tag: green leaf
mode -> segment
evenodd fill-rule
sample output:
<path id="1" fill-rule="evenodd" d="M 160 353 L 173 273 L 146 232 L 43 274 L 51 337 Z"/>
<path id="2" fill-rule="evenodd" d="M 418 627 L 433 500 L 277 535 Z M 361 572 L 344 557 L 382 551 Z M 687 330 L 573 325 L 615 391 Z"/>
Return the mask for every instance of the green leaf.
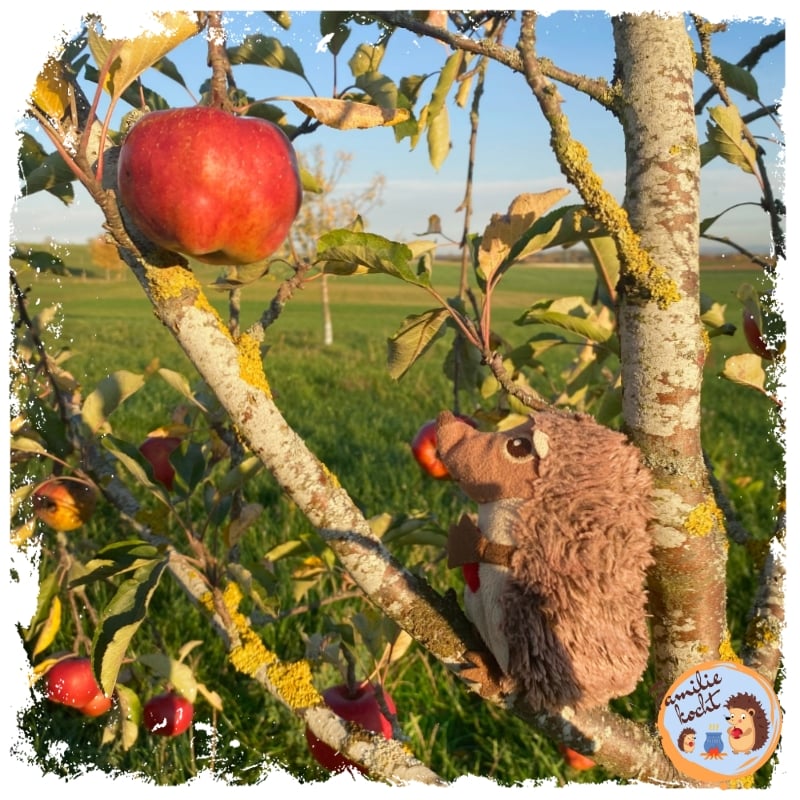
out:
<path id="1" fill-rule="evenodd" d="M 462 66 L 464 59 L 464 51 L 458 50 L 448 57 L 440 73 L 429 103 L 429 122 L 432 123 L 434 119 L 445 106 L 445 102 L 448 94 Z"/>
<path id="2" fill-rule="evenodd" d="M 198 400 L 189 383 L 187 378 L 181 373 L 163 367 L 158 369 L 158 374 L 165 382 L 202 411 L 207 412 L 208 410 L 205 405 Z"/>
<path id="3" fill-rule="evenodd" d="M 206 463 L 202 447 L 198 442 L 190 442 L 184 449 L 178 448 L 170 455 L 170 460 L 175 469 L 177 479 L 191 492 L 204 478 L 206 470 Z"/>
<path id="4" fill-rule="evenodd" d="M 263 469 L 263 463 L 255 454 L 247 457 L 240 463 L 231 469 L 217 481 L 216 486 L 217 490 L 222 494 L 228 494 L 243 486 L 249 480 Z"/>
<path id="5" fill-rule="evenodd" d="M 738 110 L 735 106 L 717 106 L 709 108 L 709 114 L 713 122 L 707 122 L 709 141 L 713 141 L 718 153 L 727 161 L 749 173 L 755 173 L 755 166 L 756 160 L 754 148 L 743 137 L 744 124 Z"/>
<path id="6" fill-rule="evenodd" d="M 721 71 L 723 81 L 727 87 L 739 92 L 745 96 L 748 100 L 758 100 L 758 88 L 757 83 L 750 70 L 738 66 L 715 56 L 715 60 L 719 66 Z M 702 53 L 696 53 L 696 62 L 698 70 L 705 72 L 706 67 L 704 58 Z"/>
<path id="7" fill-rule="evenodd" d="M 218 276 L 214 282 L 209 285 L 211 289 L 228 291 L 254 283 L 266 275 L 269 269 L 269 262 L 265 261 L 261 261 L 239 266 L 231 266 L 227 268 L 224 275 Z"/>
<path id="8" fill-rule="evenodd" d="M 274 547 L 263 556 L 263 560 L 267 562 L 274 562 L 286 556 L 305 545 L 305 543 L 301 540 L 291 540 L 282 543 Z"/>
<path id="9" fill-rule="evenodd" d="M 445 105 L 433 118 L 428 113 L 427 141 L 429 160 L 434 169 L 439 170 L 450 152 L 452 146 L 450 136 L 449 113 Z"/>
<path id="10" fill-rule="evenodd" d="M 142 704 L 137 694 L 132 689 L 122 684 L 115 686 L 120 710 L 121 728 L 121 739 L 123 750 L 127 751 L 134 745 L 138 737 L 142 715 Z"/>
<path id="11" fill-rule="evenodd" d="M 152 561 L 137 569 L 132 577 L 122 582 L 114 596 L 103 611 L 94 635 L 92 649 L 92 663 L 101 687 L 106 694 L 110 695 L 115 687 L 123 659 L 133 637 L 146 617 L 149 603 L 164 571 L 168 563 L 166 557 L 160 560 Z"/>
<path id="12" fill-rule="evenodd" d="M 102 439 L 103 446 L 127 469 L 138 483 L 159 495 L 163 495 L 163 487 L 153 482 L 147 469 L 143 458 L 136 448 L 128 443 L 114 438 L 107 434 Z"/>
<path id="13" fill-rule="evenodd" d="M 79 577 L 70 582 L 70 588 L 106 579 L 136 570 L 162 558 L 160 550 L 155 546 L 141 540 L 126 540 L 113 543 L 101 549 L 85 566 L 86 571 Z"/>
<path id="14" fill-rule="evenodd" d="M 373 45 L 364 43 L 358 46 L 355 52 L 348 62 L 353 77 L 357 79 L 365 74 L 377 71 L 384 55 L 385 49 L 382 45 Z"/>
<path id="15" fill-rule="evenodd" d="M 265 11 L 266 14 L 277 24 L 285 30 L 289 30 L 291 26 L 291 17 L 288 11 Z"/>
<path id="16" fill-rule="evenodd" d="M 533 324 L 549 324 L 580 335 L 591 341 L 602 343 L 608 343 L 614 352 L 618 352 L 618 347 L 615 343 L 614 329 L 598 322 L 593 311 L 583 298 L 571 297 L 573 298 L 558 298 L 554 300 L 543 300 L 533 305 L 515 323 L 520 325 Z"/>
<path id="17" fill-rule="evenodd" d="M 142 387 L 145 382 L 144 376 L 124 370 L 118 370 L 100 381 L 96 389 L 87 396 L 83 404 L 82 411 L 83 420 L 94 434 L 98 432 L 105 424 L 109 416 L 118 406 Z"/>
<path id="18" fill-rule="evenodd" d="M 397 108 L 399 92 L 396 84 L 388 76 L 376 71 L 371 71 L 359 76 L 356 80 L 356 86 L 367 94 L 374 104 L 383 108 Z"/>
<path id="19" fill-rule="evenodd" d="M 169 682 L 176 691 L 194 704 L 197 694 L 197 682 L 193 671 L 189 666 L 162 653 L 140 654 L 137 660 L 152 671 L 156 676 Z"/>
<path id="20" fill-rule="evenodd" d="M 186 88 L 185 80 L 173 61 L 165 56 L 152 65 L 152 68 L 185 88 Z"/>
<path id="21" fill-rule="evenodd" d="M 75 180 L 75 175 L 58 153 L 53 153 L 41 161 L 39 165 L 23 176 L 24 184 L 21 191 L 23 196 L 29 196 L 40 191 L 47 191 L 66 205 L 70 205 L 74 198 L 74 189 L 71 182 Z"/>
<path id="22" fill-rule="evenodd" d="M 38 272 L 51 272 L 55 274 L 62 275 L 67 274 L 66 266 L 63 260 L 58 256 L 50 252 L 42 250 L 28 250 L 25 254 L 17 251 L 16 256 L 26 261 L 30 267 Z"/>
<path id="23" fill-rule="evenodd" d="M 243 64 L 260 65 L 285 71 L 295 74 L 305 79 L 305 75 L 301 60 L 292 48 L 284 46 L 277 38 L 269 37 L 259 33 L 247 36 L 240 45 L 228 49 L 228 56 L 231 64 Z"/>
<path id="24" fill-rule="evenodd" d="M 388 339 L 388 368 L 391 377 L 396 380 L 402 378 L 415 361 L 424 354 L 434 342 L 443 332 L 442 327 L 449 317 L 448 310 L 441 308 L 437 308 L 419 314 L 406 317 L 400 329 Z"/>
<path id="25" fill-rule="evenodd" d="M 320 32 L 323 37 L 331 37 L 327 39 L 326 46 L 329 52 L 334 55 L 338 55 L 350 35 L 350 29 L 345 23 L 349 21 L 352 17 L 352 12 L 342 11 L 322 11 L 320 14 Z"/>
<path id="26" fill-rule="evenodd" d="M 597 299 L 610 309 L 615 309 L 616 304 L 611 294 L 615 289 L 619 278 L 620 266 L 617 249 L 613 239 L 609 236 L 588 237 L 584 242 L 591 255 L 597 275 L 597 287 L 596 291 Z"/>
<path id="27" fill-rule="evenodd" d="M 336 229 L 321 236 L 317 243 L 317 261 L 326 273 L 341 275 L 376 273 L 388 274 L 418 286 L 428 286 L 430 283 L 428 273 L 418 274 L 410 264 L 415 255 L 408 245 L 390 240 L 376 234 L 344 229 Z"/>

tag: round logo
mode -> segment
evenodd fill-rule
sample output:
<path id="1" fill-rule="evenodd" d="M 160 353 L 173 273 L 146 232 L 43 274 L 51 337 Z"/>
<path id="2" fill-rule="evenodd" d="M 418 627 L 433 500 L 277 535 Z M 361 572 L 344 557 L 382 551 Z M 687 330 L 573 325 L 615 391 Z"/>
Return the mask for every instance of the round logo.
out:
<path id="1" fill-rule="evenodd" d="M 713 661 L 703 663 L 681 675 L 672 685 L 662 701 L 658 721 L 664 751 L 678 770 L 690 778 L 705 782 L 726 784 L 733 780 L 751 775 L 769 759 L 778 743 L 782 718 L 777 696 L 764 679 L 751 669 L 732 662 Z"/>

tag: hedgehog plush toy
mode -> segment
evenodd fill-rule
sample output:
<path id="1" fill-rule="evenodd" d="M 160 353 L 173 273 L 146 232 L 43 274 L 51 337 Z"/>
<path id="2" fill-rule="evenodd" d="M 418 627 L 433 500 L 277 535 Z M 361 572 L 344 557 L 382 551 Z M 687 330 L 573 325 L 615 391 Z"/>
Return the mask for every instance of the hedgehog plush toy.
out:
<path id="1" fill-rule="evenodd" d="M 438 455 L 468 498 L 477 503 L 477 524 L 466 514 L 451 529 L 448 541 L 449 566 L 462 566 L 466 580 L 465 610 L 504 674 L 501 686 L 523 693 L 533 708 L 555 712 L 567 706 L 580 710 L 600 705 L 633 691 L 646 667 L 649 651 L 645 574 L 652 561 L 649 522 L 651 518 L 651 475 L 641 462 L 639 452 L 623 435 L 601 425 L 588 415 L 552 411 L 537 412 L 518 427 L 499 432 L 480 432 L 445 410 L 437 419 Z"/>

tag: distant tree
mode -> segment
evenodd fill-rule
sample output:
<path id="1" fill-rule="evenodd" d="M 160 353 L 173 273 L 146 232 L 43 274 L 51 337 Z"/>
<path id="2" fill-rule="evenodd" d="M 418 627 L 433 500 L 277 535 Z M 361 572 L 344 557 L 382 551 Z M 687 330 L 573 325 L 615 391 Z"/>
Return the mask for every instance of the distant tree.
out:
<path id="1" fill-rule="evenodd" d="M 91 261 L 94 266 L 104 270 L 106 274 L 106 278 L 110 280 L 113 274 L 117 279 L 122 279 L 125 273 L 127 266 L 124 261 L 120 258 L 118 249 L 116 245 L 104 236 L 98 236 L 89 241 L 89 252 Z"/>
<path id="2" fill-rule="evenodd" d="M 298 257 L 310 263 L 315 259 L 318 239 L 327 231 L 354 226 L 367 227 L 369 210 L 381 204 L 386 181 L 383 175 L 377 173 L 364 188 L 343 193 L 339 190 L 341 182 L 348 170 L 353 158 L 352 154 L 340 151 L 336 153 L 331 165 L 327 165 L 324 149 L 318 145 L 308 153 L 298 153 L 299 164 L 310 174 L 313 191 L 306 192 L 303 204 L 290 233 L 290 239 Z M 328 283 L 329 275 L 324 272 L 320 275 L 322 294 L 324 345 L 330 345 L 333 341 L 333 326 L 329 300 Z"/>

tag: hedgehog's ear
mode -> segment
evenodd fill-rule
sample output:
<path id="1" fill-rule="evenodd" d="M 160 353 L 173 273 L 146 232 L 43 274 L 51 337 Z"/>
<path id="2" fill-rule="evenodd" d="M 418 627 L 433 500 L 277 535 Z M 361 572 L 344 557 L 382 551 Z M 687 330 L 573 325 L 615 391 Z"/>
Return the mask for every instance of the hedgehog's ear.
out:
<path id="1" fill-rule="evenodd" d="M 549 453 L 550 448 L 549 437 L 545 432 L 535 427 L 532 438 L 534 450 L 540 460 L 546 458 Z"/>

